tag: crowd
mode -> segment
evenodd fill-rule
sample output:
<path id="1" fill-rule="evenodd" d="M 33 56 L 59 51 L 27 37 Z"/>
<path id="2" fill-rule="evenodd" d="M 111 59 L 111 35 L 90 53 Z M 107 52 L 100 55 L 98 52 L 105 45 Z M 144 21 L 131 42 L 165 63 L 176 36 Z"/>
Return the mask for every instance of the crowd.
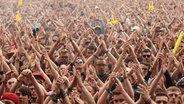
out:
<path id="1" fill-rule="evenodd" d="M 23 3 L 21 7 L 17 7 L 17 0 L 0 0 L 0 104 L 184 104 L 184 42 L 181 38 L 181 43 L 177 42 L 179 35 L 182 39 L 184 28 L 184 4 L 183 0 L 96 0 L 22 0 Z M 20 10 L 20 20 L 16 26 L 16 11 Z M 176 48 L 176 42 L 179 47 Z M 149 5 L 152 6 L 151 10 Z"/>

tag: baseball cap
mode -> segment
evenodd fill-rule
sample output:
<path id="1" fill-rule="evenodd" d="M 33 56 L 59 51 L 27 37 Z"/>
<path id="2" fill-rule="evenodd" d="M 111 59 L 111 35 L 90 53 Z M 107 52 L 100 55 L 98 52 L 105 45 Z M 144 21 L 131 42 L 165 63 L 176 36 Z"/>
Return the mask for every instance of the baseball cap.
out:
<path id="1" fill-rule="evenodd" d="M 35 78 L 43 78 L 41 79 L 46 80 L 46 78 L 42 72 L 34 72 L 33 74 Z"/>
<path id="2" fill-rule="evenodd" d="M 1 97 L 0 101 L 1 100 L 4 100 L 5 99 L 13 101 L 15 104 L 19 104 L 19 98 L 16 94 L 8 92 L 5 92 Z"/>

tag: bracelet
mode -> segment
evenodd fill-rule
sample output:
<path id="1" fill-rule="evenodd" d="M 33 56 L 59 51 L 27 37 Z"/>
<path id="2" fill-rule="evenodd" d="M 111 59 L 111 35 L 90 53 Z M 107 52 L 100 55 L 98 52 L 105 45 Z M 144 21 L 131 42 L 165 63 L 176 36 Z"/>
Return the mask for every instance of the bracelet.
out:
<path id="1" fill-rule="evenodd" d="M 56 103 L 58 102 L 58 95 L 57 94 L 53 94 L 52 97 L 52 101 Z"/>
<path id="2" fill-rule="evenodd" d="M 113 96 L 112 91 L 108 88 L 106 88 L 107 93 L 108 91 L 109 97 L 109 101 L 113 99 Z"/>
<path id="3" fill-rule="evenodd" d="M 106 88 L 106 91 L 109 92 L 107 93 L 111 95 L 112 93 L 112 91 L 108 88 Z"/>
<path id="4" fill-rule="evenodd" d="M 67 95 L 64 90 L 65 89 L 60 89 L 60 94 L 59 92 L 58 98 L 60 98 L 64 99 Z"/>
<path id="5" fill-rule="evenodd" d="M 146 104 L 151 104 L 151 98 L 150 98 L 146 100 L 145 103 Z"/>

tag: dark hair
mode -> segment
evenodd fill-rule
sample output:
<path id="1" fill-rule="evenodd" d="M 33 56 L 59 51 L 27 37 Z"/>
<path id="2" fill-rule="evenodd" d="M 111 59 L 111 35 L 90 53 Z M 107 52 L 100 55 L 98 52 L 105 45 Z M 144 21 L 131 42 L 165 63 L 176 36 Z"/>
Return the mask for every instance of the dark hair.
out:
<path id="1" fill-rule="evenodd" d="M 128 57 L 128 58 L 125 59 L 125 63 L 133 62 L 133 59 Z"/>
<path id="2" fill-rule="evenodd" d="M 113 95 L 120 95 L 122 93 L 120 91 L 116 90 L 114 92 L 113 90 Z"/>
<path id="3" fill-rule="evenodd" d="M 152 52 L 148 47 L 146 50 L 145 48 L 142 52 L 142 54 L 145 53 L 149 52 L 152 53 Z"/>
<path id="4" fill-rule="evenodd" d="M 19 88 L 19 92 L 21 92 L 21 93 L 30 97 L 31 97 L 31 90 L 27 87 L 22 86 L 22 87 Z"/>
<path id="5" fill-rule="evenodd" d="M 97 50 L 96 46 L 92 45 L 91 45 L 87 47 L 87 49 L 96 51 Z"/>
<path id="6" fill-rule="evenodd" d="M 167 94 L 164 92 L 160 92 L 156 93 L 156 94 L 154 98 L 154 100 L 155 100 L 157 96 L 166 96 L 168 98 Z"/>

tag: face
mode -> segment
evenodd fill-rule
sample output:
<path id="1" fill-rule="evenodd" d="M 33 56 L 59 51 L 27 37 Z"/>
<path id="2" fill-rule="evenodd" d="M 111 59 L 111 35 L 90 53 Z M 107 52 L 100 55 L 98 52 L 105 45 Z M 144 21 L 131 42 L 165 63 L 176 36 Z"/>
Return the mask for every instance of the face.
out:
<path id="1" fill-rule="evenodd" d="M 45 81 L 41 78 L 36 78 L 37 82 L 40 83 L 43 87 L 47 87 L 45 85 Z"/>
<path id="2" fill-rule="evenodd" d="M 78 69 L 82 69 L 83 65 L 83 60 L 81 59 L 77 59 L 75 62 L 75 68 Z"/>
<path id="3" fill-rule="evenodd" d="M 172 104 L 177 104 L 178 100 L 179 100 L 180 92 L 176 91 L 168 91 L 169 103 Z"/>
<path id="4" fill-rule="evenodd" d="M 151 60 L 151 53 L 149 52 L 144 52 L 142 55 L 143 61 L 145 61 L 150 62 Z"/>
<path id="5" fill-rule="evenodd" d="M 31 98 L 36 99 L 37 98 L 37 94 L 33 85 L 29 87 L 31 90 Z"/>
<path id="6" fill-rule="evenodd" d="M 47 66 L 49 65 L 46 65 L 45 70 L 46 75 L 50 75 L 48 76 L 52 75 L 50 69 L 51 68 Z"/>
<path id="7" fill-rule="evenodd" d="M 148 66 L 147 66 L 143 64 L 141 64 L 141 67 L 143 71 L 143 75 L 146 75 L 148 71 L 149 71 Z"/>
<path id="8" fill-rule="evenodd" d="M 87 55 L 86 53 L 87 58 L 91 56 L 92 54 L 93 56 L 94 50 L 87 49 L 87 53 L 86 51 Z"/>
<path id="9" fill-rule="evenodd" d="M 64 64 L 68 64 L 69 58 L 69 56 L 67 52 L 66 53 L 62 53 L 60 56 L 60 62 Z"/>
<path id="10" fill-rule="evenodd" d="M 113 95 L 113 104 L 128 104 L 124 99 L 123 95 L 121 94 L 117 95 Z"/>
<path id="11" fill-rule="evenodd" d="M 67 66 L 65 65 L 61 65 L 59 71 L 60 75 L 63 75 L 66 70 Z"/>
<path id="12" fill-rule="evenodd" d="M 28 96 L 24 94 L 19 91 L 16 92 L 16 93 L 19 97 L 20 104 L 28 104 L 29 98 Z"/>
<path id="13" fill-rule="evenodd" d="M 100 75 L 106 74 L 105 73 L 105 72 L 107 69 L 107 65 L 106 60 L 97 60 L 96 65 L 97 74 Z"/>
<path id="14" fill-rule="evenodd" d="M 133 61 L 129 61 L 127 64 L 127 65 L 130 69 L 133 65 Z"/>
<path id="15" fill-rule="evenodd" d="M 168 99 L 169 101 L 168 97 L 164 96 L 157 96 L 155 99 L 156 104 L 168 104 Z"/>
<path id="16" fill-rule="evenodd" d="M 12 78 L 8 80 L 7 83 L 7 88 L 10 89 L 12 87 L 16 80 L 15 78 Z"/>

